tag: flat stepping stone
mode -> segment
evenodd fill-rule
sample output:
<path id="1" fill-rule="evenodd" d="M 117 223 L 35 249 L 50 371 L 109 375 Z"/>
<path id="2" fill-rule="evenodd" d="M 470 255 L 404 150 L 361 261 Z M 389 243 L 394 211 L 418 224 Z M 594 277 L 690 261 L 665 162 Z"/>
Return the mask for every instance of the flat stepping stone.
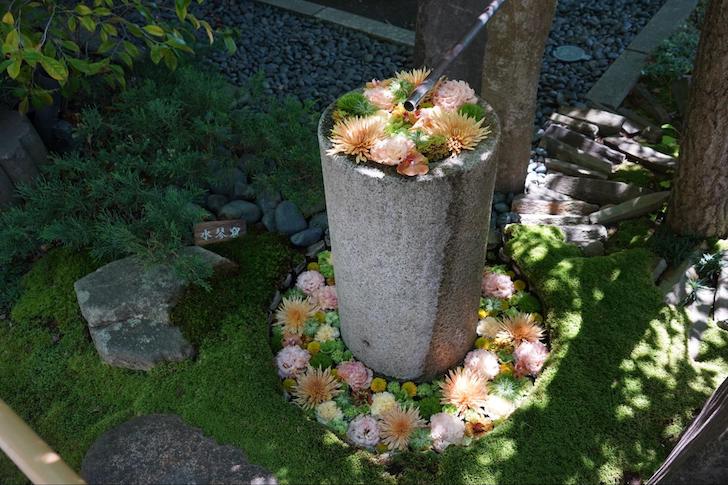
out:
<path id="1" fill-rule="evenodd" d="M 609 174 L 614 170 L 614 164 L 603 158 L 571 145 L 552 137 L 543 136 L 540 142 L 540 146 L 546 149 L 549 154 L 553 157 L 576 164 L 588 169 L 600 171 Z"/>
<path id="2" fill-rule="evenodd" d="M 588 122 L 557 113 L 553 113 L 550 117 L 551 122 L 565 126 L 575 131 L 595 139 L 598 134 L 599 130 L 598 126 Z"/>
<path id="3" fill-rule="evenodd" d="M 728 253 L 724 253 L 723 258 L 724 266 L 720 273 L 717 283 L 714 305 L 714 311 L 713 320 L 725 328 L 725 322 L 728 322 Z"/>
<path id="4" fill-rule="evenodd" d="M 619 133 L 625 120 L 623 116 L 607 111 L 597 109 L 565 107 L 561 107 L 558 111 L 560 114 L 591 123 L 599 127 L 600 133 L 607 136 Z"/>
<path id="5" fill-rule="evenodd" d="M 676 169 L 678 161 L 677 159 L 668 155 L 659 152 L 630 139 L 622 137 L 609 137 L 604 139 L 604 143 L 609 146 L 626 154 L 629 159 L 650 169 L 664 173 L 665 172 Z"/>
<path id="6" fill-rule="evenodd" d="M 562 226 L 574 224 L 589 224 L 590 222 L 588 216 L 569 215 L 556 215 L 534 214 L 527 214 L 518 214 L 520 219 L 521 224 L 544 225 L 553 225 Z"/>
<path id="7" fill-rule="evenodd" d="M 606 241 L 608 234 L 606 229 L 603 225 L 593 224 L 579 224 L 577 225 L 563 225 L 557 226 L 564 234 L 567 242 L 575 242 L 586 243 L 594 241 Z"/>
<path id="8" fill-rule="evenodd" d="M 178 275 L 171 265 L 163 264 L 147 266 L 137 257 L 132 256 L 108 264 L 76 281 L 74 286 L 81 313 L 87 322 L 92 338 L 102 360 L 114 366 L 138 370 L 148 370 L 158 363 L 169 361 L 177 362 L 195 355 L 192 347 L 182 336 L 178 329 L 170 325 L 170 312 L 189 283 Z M 237 267 L 232 261 L 200 247 L 194 246 L 183 249 L 183 255 L 196 257 L 208 263 L 217 271 L 232 271 Z"/>
<path id="9" fill-rule="evenodd" d="M 512 204 L 512 211 L 521 214 L 541 214 L 564 215 L 587 215 L 599 209 L 597 205 L 577 200 L 557 201 L 531 198 L 527 197 L 516 197 Z"/>
<path id="10" fill-rule="evenodd" d="M 590 203 L 602 205 L 611 204 L 619 204 L 634 198 L 652 192 L 648 189 L 628 183 L 579 177 L 574 177 L 562 175 L 548 174 L 544 181 L 544 186 L 553 190 Z"/>
<path id="11" fill-rule="evenodd" d="M 136 417 L 104 433 L 89 449 L 82 462 L 81 474 L 87 483 L 119 483 L 141 485 L 164 484 L 170 485 L 195 484 L 254 484 L 267 485 L 278 484 L 274 475 L 260 466 L 249 463 L 243 451 L 230 445 L 220 445 L 213 439 L 204 435 L 201 429 L 190 427 L 179 416 L 156 414 Z"/>
<path id="12" fill-rule="evenodd" d="M 694 267 L 693 262 L 702 252 L 706 247 L 704 243 L 700 248 L 692 252 L 685 260 L 675 267 L 668 268 L 664 273 L 658 286 L 658 288 L 664 296 L 664 300 L 666 304 L 676 306 L 680 305 L 684 302 L 690 291 L 689 280 L 698 280 L 698 275 Z"/>
<path id="13" fill-rule="evenodd" d="M 703 334 L 708 327 L 708 322 L 712 313 L 716 290 L 712 288 L 701 287 L 695 290 L 695 296 L 693 301 L 685 307 L 685 313 L 691 325 L 688 337 L 688 353 L 694 361 L 698 356 Z"/>
<path id="14" fill-rule="evenodd" d="M 637 197 L 622 203 L 615 206 L 604 208 L 589 215 L 590 222 L 594 224 L 609 224 L 641 216 L 659 210 L 668 199 L 670 195 L 670 191 L 663 191 Z"/>
<path id="15" fill-rule="evenodd" d="M 565 174 L 566 175 L 578 176 L 590 178 L 595 178 L 604 180 L 608 179 L 608 175 L 602 172 L 590 169 L 568 162 L 552 158 L 545 158 L 545 165 L 549 171 L 553 171 Z"/>
<path id="16" fill-rule="evenodd" d="M 625 154 L 612 149 L 581 134 L 564 127 L 551 124 L 545 131 L 543 136 L 554 139 L 572 146 L 593 156 L 607 161 L 612 165 L 618 165 L 622 163 L 626 160 Z"/>
<path id="17" fill-rule="evenodd" d="M 541 199 L 546 200 L 563 201 L 576 200 L 569 196 L 552 190 L 541 186 L 531 185 L 526 188 L 527 197 Z"/>

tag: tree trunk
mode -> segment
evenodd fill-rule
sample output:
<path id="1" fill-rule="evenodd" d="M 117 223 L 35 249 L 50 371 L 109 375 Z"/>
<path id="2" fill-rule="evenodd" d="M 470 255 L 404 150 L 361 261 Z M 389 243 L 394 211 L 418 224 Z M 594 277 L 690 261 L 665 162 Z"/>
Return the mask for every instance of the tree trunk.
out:
<path id="1" fill-rule="evenodd" d="M 557 0 L 508 0 L 488 25 L 482 83 L 482 97 L 492 105 L 500 118 L 502 134 L 501 143 L 498 153 L 498 170 L 496 190 L 504 192 L 523 192 L 533 135 L 537 90 L 545 44 L 555 12 Z"/>
<path id="2" fill-rule="evenodd" d="M 416 35 L 415 54 L 415 65 L 433 68 L 441 60 L 443 56 L 467 31 L 471 27 L 488 4 L 482 0 L 454 0 L 445 2 L 441 0 L 420 0 L 418 9 Z M 485 43 L 485 31 L 482 31 L 449 67 L 445 74 L 451 79 L 467 81 L 478 93 L 481 87 L 482 67 Z"/>
<path id="3" fill-rule="evenodd" d="M 728 0 L 711 0 L 707 8 L 697 55 L 689 99 L 689 105 L 679 163 L 668 211 L 668 225 L 674 232 L 705 237 L 728 235 Z"/>

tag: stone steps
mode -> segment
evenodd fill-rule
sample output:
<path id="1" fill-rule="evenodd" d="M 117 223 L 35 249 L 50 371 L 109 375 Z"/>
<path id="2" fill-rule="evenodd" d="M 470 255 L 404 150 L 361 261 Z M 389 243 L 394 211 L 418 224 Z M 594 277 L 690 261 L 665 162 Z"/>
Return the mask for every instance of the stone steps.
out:
<path id="1" fill-rule="evenodd" d="M 574 224 L 590 224 L 589 217 L 577 215 L 561 215 L 539 214 L 530 214 L 524 213 L 519 215 L 521 225 L 522 224 L 543 225 L 551 225 L 562 226 Z"/>
<path id="2" fill-rule="evenodd" d="M 580 120 L 586 121 L 599 127 L 600 134 L 608 136 L 619 133 L 626 119 L 625 117 L 611 112 L 597 109 L 566 107 L 562 107 L 557 111 L 563 115 Z"/>
<path id="3" fill-rule="evenodd" d="M 637 197 L 612 207 L 603 208 L 589 215 L 590 222 L 594 224 L 609 224 L 641 216 L 660 209 L 664 203 L 670 196 L 670 191 L 663 191 Z"/>
<path id="4" fill-rule="evenodd" d="M 562 125 L 572 130 L 588 136 L 594 138 L 598 135 L 599 127 L 591 123 L 573 118 L 568 116 L 557 113 L 553 113 L 550 117 L 550 122 Z"/>
<path id="5" fill-rule="evenodd" d="M 613 149 L 579 133 L 558 125 L 550 125 L 545 131 L 543 136 L 554 139 L 583 151 L 595 157 L 606 161 L 613 166 L 623 163 L 626 159 L 625 154 Z"/>
<path id="6" fill-rule="evenodd" d="M 526 195 L 530 198 L 534 198 L 546 200 L 557 201 L 563 201 L 576 200 L 573 198 L 568 196 L 544 187 L 533 185 L 529 185 L 527 189 Z"/>
<path id="7" fill-rule="evenodd" d="M 608 161 L 600 157 L 570 145 L 552 137 L 543 136 L 541 140 L 540 145 L 553 157 L 576 164 L 588 169 L 600 171 L 608 174 L 613 171 L 614 165 Z"/>
<path id="8" fill-rule="evenodd" d="M 589 203 L 601 205 L 612 204 L 619 204 L 639 196 L 651 193 L 649 189 L 622 182 L 611 181 L 561 175 L 551 174 L 546 176 L 544 182 L 544 186 L 550 189 L 570 196 L 576 199 L 585 201 Z"/>
<path id="9" fill-rule="evenodd" d="M 598 210 L 599 206 L 578 200 L 557 201 L 532 198 L 520 196 L 514 199 L 512 206 L 512 211 L 521 214 L 540 214 L 563 215 L 587 215 Z"/>
<path id="10" fill-rule="evenodd" d="M 608 175 L 602 172 L 585 168 L 576 164 L 552 158 L 546 157 L 544 163 L 549 171 L 558 172 L 566 175 L 586 177 L 587 178 L 595 178 L 604 180 L 608 179 Z"/>
<path id="11" fill-rule="evenodd" d="M 645 166 L 649 169 L 664 173 L 676 169 L 678 161 L 677 159 L 668 155 L 658 152 L 631 139 L 623 137 L 608 137 L 603 140 L 605 144 L 627 155 L 630 160 Z"/>
<path id="12" fill-rule="evenodd" d="M 564 234 L 567 242 L 571 242 L 588 243 L 594 241 L 605 241 L 608 235 L 606 227 L 598 224 L 578 224 L 574 225 L 561 225 L 557 226 Z"/>

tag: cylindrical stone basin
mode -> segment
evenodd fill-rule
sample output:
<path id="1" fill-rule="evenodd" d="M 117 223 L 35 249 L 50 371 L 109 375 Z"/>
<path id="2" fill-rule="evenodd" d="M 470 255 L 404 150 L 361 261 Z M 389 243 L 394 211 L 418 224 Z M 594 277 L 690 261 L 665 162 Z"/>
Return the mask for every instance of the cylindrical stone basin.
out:
<path id="1" fill-rule="evenodd" d="M 400 379 L 428 379 L 442 373 L 461 362 L 475 341 L 482 272 L 484 263 L 496 170 L 495 152 L 500 136 L 499 122 L 492 108 L 481 100 L 487 114 L 484 123 L 491 127 L 491 134 L 475 149 L 430 165 L 430 173 L 411 178 L 397 174 L 395 168 L 373 163 L 358 164 L 345 155 L 329 156 L 332 105 L 322 115 L 318 132 L 340 316 L 342 337 L 356 358 L 377 372 Z"/>

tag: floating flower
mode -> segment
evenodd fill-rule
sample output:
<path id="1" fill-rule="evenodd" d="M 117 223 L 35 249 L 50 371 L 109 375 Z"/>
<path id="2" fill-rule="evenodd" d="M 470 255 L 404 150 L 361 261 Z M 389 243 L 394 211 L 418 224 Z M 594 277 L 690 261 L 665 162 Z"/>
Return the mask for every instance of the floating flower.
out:
<path id="1" fill-rule="evenodd" d="M 412 435 L 416 430 L 425 426 L 425 422 L 420 417 L 419 411 L 416 407 L 402 408 L 396 405 L 380 415 L 380 435 L 384 443 L 392 450 L 407 450 Z"/>
<path id="2" fill-rule="evenodd" d="M 429 171 L 428 159 L 420 153 L 415 151 L 411 154 L 397 166 L 397 172 L 402 175 L 411 176 L 426 175 Z"/>
<path id="3" fill-rule="evenodd" d="M 338 300 L 337 296 L 336 287 L 327 285 L 322 287 L 315 292 L 313 296 L 316 303 L 318 307 L 324 310 L 334 310 L 338 308 Z M 324 319 L 325 322 L 325 316 Z"/>
<path id="4" fill-rule="evenodd" d="M 535 376 L 539 374 L 548 356 L 548 348 L 541 342 L 523 341 L 515 350 L 513 354 L 515 361 L 515 370 L 518 375 L 530 375 Z"/>
<path id="5" fill-rule="evenodd" d="M 484 404 L 487 397 L 487 384 L 486 379 L 469 369 L 461 367 L 450 371 L 441 385 L 442 393 L 442 404 L 449 404 L 454 406 L 457 410 L 458 414 L 462 415 L 467 410 L 479 411 Z"/>
<path id="6" fill-rule="evenodd" d="M 396 406 L 396 398 L 392 393 L 388 392 L 380 392 L 372 395 L 372 401 L 370 405 L 370 411 L 372 415 L 377 416 Z"/>
<path id="7" fill-rule="evenodd" d="M 386 380 L 382 378 L 378 377 L 372 380 L 370 387 L 371 391 L 376 393 L 378 392 L 382 392 L 386 390 L 387 384 Z"/>
<path id="8" fill-rule="evenodd" d="M 296 287 L 303 291 L 306 295 L 310 296 L 314 294 L 314 292 L 323 286 L 325 282 L 325 278 L 317 271 L 310 270 L 301 273 L 296 280 Z"/>
<path id="9" fill-rule="evenodd" d="M 295 398 L 295 402 L 305 409 L 312 409 L 316 406 L 331 399 L 340 392 L 339 384 L 332 375 L 329 369 L 321 369 L 309 367 L 306 372 L 299 377 L 297 384 L 293 391 Z"/>
<path id="10" fill-rule="evenodd" d="M 535 320 L 531 314 L 519 313 L 512 317 L 508 317 L 503 320 L 496 336 L 497 341 L 512 344 L 516 346 L 525 341 L 532 342 L 538 342 L 544 335 L 544 330 Z"/>
<path id="11" fill-rule="evenodd" d="M 501 328 L 500 322 L 496 319 L 492 317 L 485 317 L 484 319 L 479 321 L 476 330 L 477 335 L 488 338 L 495 338 Z"/>
<path id="12" fill-rule="evenodd" d="M 312 356 L 317 354 L 321 350 L 321 346 L 320 342 L 316 341 L 312 341 L 307 344 L 306 348 L 308 351 Z"/>
<path id="13" fill-rule="evenodd" d="M 466 81 L 449 80 L 442 83 L 433 95 L 433 104 L 441 108 L 446 111 L 455 112 L 465 103 L 477 103 L 478 101 L 475 92 Z"/>
<path id="14" fill-rule="evenodd" d="M 370 152 L 370 159 L 376 162 L 386 165 L 397 165 L 404 161 L 415 148 L 415 143 L 404 135 L 400 134 L 394 136 L 376 141 L 373 145 Z"/>
<path id="15" fill-rule="evenodd" d="M 316 408 L 316 417 L 318 422 L 325 425 L 330 423 L 331 421 L 343 419 L 343 413 L 336 403 L 332 400 L 331 400 L 320 403 Z"/>
<path id="16" fill-rule="evenodd" d="M 488 380 L 493 379 L 499 372 L 500 363 L 496 354 L 487 350 L 475 350 L 468 353 L 465 358 L 465 367 Z"/>
<path id="17" fill-rule="evenodd" d="M 276 362 L 278 369 L 278 373 L 281 378 L 285 378 L 294 377 L 307 367 L 311 355 L 305 350 L 297 346 L 286 346 L 276 355 Z"/>
<path id="18" fill-rule="evenodd" d="M 380 430 L 376 419 L 368 415 L 360 415 L 353 420 L 349 425 L 347 433 L 347 436 L 352 443 L 359 446 L 370 448 L 374 446 L 379 442 Z"/>
<path id="19" fill-rule="evenodd" d="M 405 71 L 405 70 L 397 72 L 395 76 L 397 79 L 405 81 L 411 84 L 416 88 L 424 82 L 431 72 L 431 70 L 426 68 L 420 69 L 413 69 L 409 71 Z"/>
<path id="20" fill-rule="evenodd" d="M 306 299 L 296 297 L 288 298 L 284 298 L 276 313 L 276 323 L 283 326 L 284 333 L 302 335 L 306 321 L 314 315 L 314 306 Z"/>
<path id="21" fill-rule="evenodd" d="M 373 374 L 371 370 L 366 367 L 363 363 L 356 361 L 341 362 L 337 367 L 338 376 L 346 382 L 350 386 L 353 391 L 359 391 L 369 388 L 371 383 Z"/>
<path id="22" fill-rule="evenodd" d="M 370 116 L 365 118 L 357 117 L 352 117 L 340 120 L 334 126 L 331 133 L 331 137 L 332 146 L 326 153 L 332 155 L 339 153 L 354 156 L 357 162 L 363 162 L 371 158 L 370 152 L 375 143 L 384 137 L 384 132 L 385 122 L 383 118 L 376 116 Z"/>
<path id="23" fill-rule="evenodd" d="M 410 381 L 408 381 L 403 384 L 402 383 L 401 389 L 410 397 L 415 397 L 417 394 L 417 386 L 414 382 Z"/>
<path id="24" fill-rule="evenodd" d="M 293 346 L 301 346 L 302 342 L 301 336 L 296 334 L 288 333 L 284 333 L 282 339 L 282 344 L 284 347 Z"/>
<path id="25" fill-rule="evenodd" d="M 463 421 L 456 416 L 442 412 L 434 415 L 430 418 L 431 436 L 433 443 L 433 447 L 436 451 L 441 452 L 445 450 L 450 444 L 458 444 L 462 442 L 465 430 L 465 425 Z"/>
<path id="26" fill-rule="evenodd" d="M 515 410 L 515 406 L 513 402 L 509 400 L 496 395 L 489 395 L 484 406 L 484 412 L 491 418 L 495 420 L 507 417 Z"/>
<path id="27" fill-rule="evenodd" d="M 329 325 L 325 324 L 319 327 L 314 338 L 315 338 L 316 343 L 329 341 L 334 340 L 339 337 L 340 333 L 338 329 Z"/>
<path id="28" fill-rule="evenodd" d="M 486 138 L 490 132 L 490 128 L 482 126 L 484 119 L 477 121 L 473 118 L 465 116 L 455 111 L 441 111 L 434 114 L 430 120 L 430 127 L 427 132 L 432 135 L 442 135 L 447 141 L 447 147 L 450 152 L 456 155 L 465 150 L 473 150 L 479 142 Z"/>
<path id="29" fill-rule="evenodd" d="M 515 291 L 514 285 L 511 280 L 507 275 L 496 273 L 486 270 L 483 274 L 481 285 L 481 289 L 484 296 L 502 299 L 507 299 L 511 297 Z"/>
<path id="30" fill-rule="evenodd" d="M 372 104 L 378 108 L 386 110 L 391 110 L 395 105 L 394 100 L 395 96 L 390 87 L 381 83 L 368 87 L 363 90 L 363 94 Z"/>

